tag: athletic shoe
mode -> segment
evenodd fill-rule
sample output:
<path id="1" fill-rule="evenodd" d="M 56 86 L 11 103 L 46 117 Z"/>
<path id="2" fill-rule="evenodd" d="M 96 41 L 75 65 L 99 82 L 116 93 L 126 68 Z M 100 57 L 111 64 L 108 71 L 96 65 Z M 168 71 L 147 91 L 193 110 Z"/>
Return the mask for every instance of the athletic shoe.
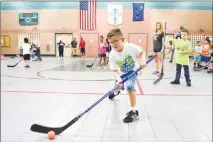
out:
<path id="1" fill-rule="evenodd" d="M 187 82 L 187 86 L 191 87 L 189 86 L 191 86 L 191 82 L 189 82 L 191 81 Z"/>
<path id="2" fill-rule="evenodd" d="M 169 83 L 171 84 L 180 84 L 180 81 L 179 80 L 175 80 L 171 82 Z"/>
<path id="3" fill-rule="evenodd" d="M 213 73 L 213 69 L 212 71 L 211 69 L 206 72 L 208 73 Z"/>
<path id="4" fill-rule="evenodd" d="M 159 74 L 159 71 L 156 71 L 151 74 L 155 75 Z"/>
<path id="5" fill-rule="evenodd" d="M 125 115 L 127 115 L 123 120 L 124 123 L 129 123 L 134 121 L 138 119 L 139 119 L 139 114 L 137 110 L 134 111 L 132 110 Z"/>

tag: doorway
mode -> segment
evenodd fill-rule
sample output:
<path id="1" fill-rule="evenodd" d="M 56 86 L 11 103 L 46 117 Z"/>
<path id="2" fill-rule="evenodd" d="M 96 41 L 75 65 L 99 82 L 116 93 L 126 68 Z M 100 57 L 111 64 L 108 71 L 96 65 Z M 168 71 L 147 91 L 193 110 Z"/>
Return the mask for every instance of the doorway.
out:
<path id="1" fill-rule="evenodd" d="M 64 44 L 65 42 L 64 51 L 64 57 L 71 57 L 72 51 L 71 41 L 73 40 L 73 34 L 71 33 L 55 33 L 55 56 L 58 57 L 59 57 L 58 45 L 56 44 L 61 40 Z"/>

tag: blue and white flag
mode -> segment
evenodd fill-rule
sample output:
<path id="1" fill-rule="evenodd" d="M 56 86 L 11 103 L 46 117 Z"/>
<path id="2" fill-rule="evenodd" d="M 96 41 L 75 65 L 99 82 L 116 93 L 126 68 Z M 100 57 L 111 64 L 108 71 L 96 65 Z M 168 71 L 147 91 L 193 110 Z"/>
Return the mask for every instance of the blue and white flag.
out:
<path id="1" fill-rule="evenodd" d="M 144 3 L 133 3 L 133 21 L 144 21 Z"/>
<path id="2" fill-rule="evenodd" d="M 108 24 L 115 26 L 122 24 L 123 7 L 121 4 L 109 4 L 108 7 Z"/>

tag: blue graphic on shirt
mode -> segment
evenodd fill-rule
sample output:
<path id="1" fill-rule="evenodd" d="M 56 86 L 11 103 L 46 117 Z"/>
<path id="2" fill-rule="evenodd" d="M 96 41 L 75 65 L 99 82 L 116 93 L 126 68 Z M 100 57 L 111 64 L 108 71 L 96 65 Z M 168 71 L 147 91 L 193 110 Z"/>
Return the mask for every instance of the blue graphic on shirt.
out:
<path id="1" fill-rule="evenodd" d="M 121 72 L 126 73 L 130 72 L 131 70 L 132 72 L 135 66 L 135 62 L 132 56 L 128 55 L 123 61 L 118 61 L 117 64 L 119 67 Z"/>

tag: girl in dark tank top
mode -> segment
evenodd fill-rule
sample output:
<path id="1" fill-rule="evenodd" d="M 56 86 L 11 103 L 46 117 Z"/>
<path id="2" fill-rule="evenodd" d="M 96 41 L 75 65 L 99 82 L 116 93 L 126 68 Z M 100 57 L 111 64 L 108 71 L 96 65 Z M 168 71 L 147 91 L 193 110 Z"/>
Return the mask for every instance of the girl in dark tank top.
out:
<path id="1" fill-rule="evenodd" d="M 157 57 L 155 59 L 156 68 L 154 72 L 152 73 L 155 74 L 159 74 L 159 67 L 161 59 L 161 53 L 163 42 L 163 36 L 164 36 L 162 23 L 158 22 L 157 21 L 156 26 L 155 33 L 153 37 L 153 51 L 156 56 L 157 54 Z"/>

